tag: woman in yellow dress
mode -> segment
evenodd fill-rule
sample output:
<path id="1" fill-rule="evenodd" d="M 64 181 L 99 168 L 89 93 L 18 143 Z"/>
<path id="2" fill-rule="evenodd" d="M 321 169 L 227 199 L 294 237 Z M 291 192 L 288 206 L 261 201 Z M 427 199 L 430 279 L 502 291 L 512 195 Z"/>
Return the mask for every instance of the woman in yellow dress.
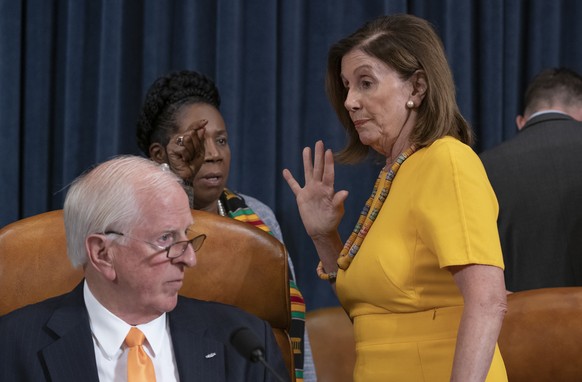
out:
<path id="1" fill-rule="evenodd" d="M 458 110 L 452 75 L 440 40 L 428 22 L 415 16 L 401 14 L 377 18 L 332 46 L 329 52 L 326 85 L 329 98 L 350 138 L 347 145 L 335 158 L 342 163 L 355 163 L 365 158 L 370 148 L 385 157 L 386 163 L 350 237 L 343 245 L 337 229 L 343 214 L 343 203 L 349 194 L 346 190 L 334 191 L 334 156 L 321 141 L 303 151 L 305 186 L 301 186 L 287 169 L 282 173 L 296 197 L 302 221 L 314 244 L 321 261 L 317 270 L 321 278 L 329 280 L 353 322 L 357 357 L 354 377 L 356 381 L 507 381 L 505 368 L 496 343 L 506 309 L 503 263 L 496 223 L 498 204 L 480 160 L 471 148 L 472 131 Z"/>

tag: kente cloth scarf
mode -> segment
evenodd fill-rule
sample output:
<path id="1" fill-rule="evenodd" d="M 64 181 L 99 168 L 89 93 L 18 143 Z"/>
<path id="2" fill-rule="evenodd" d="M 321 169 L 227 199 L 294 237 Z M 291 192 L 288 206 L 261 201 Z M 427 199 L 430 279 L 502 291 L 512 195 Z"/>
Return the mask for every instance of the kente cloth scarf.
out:
<path id="1" fill-rule="evenodd" d="M 295 283 L 290 274 L 289 280 L 291 305 L 291 316 L 290 337 L 292 342 L 294 357 L 295 376 L 297 382 L 303 382 L 304 346 L 305 316 L 305 303 L 302 295 Z M 251 208 L 248 207 L 243 197 L 230 190 L 225 188 L 220 198 L 227 215 L 232 218 L 252 225 L 272 235 L 273 234 L 270 229 Z"/>

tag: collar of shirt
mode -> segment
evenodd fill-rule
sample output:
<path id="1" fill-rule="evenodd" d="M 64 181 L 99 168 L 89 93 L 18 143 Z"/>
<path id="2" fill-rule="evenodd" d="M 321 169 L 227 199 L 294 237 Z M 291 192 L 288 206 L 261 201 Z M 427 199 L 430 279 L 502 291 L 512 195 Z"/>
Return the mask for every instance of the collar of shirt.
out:
<path id="1" fill-rule="evenodd" d="M 529 117 L 527 121 L 529 121 L 533 118 L 540 115 L 550 113 L 557 113 L 561 114 L 568 115 L 568 114 L 560 110 L 556 110 L 550 109 L 548 110 L 541 110 L 534 113 Z"/>
<path id="2" fill-rule="evenodd" d="M 100 348 L 106 358 L 111 359 L 119 357 L 123 352 L 125 338 L 131 327 L 131 326 L 105 308 L 95 297 L 91 292 L 85 280 L 83 289 L 85 303 L 89 316 L 91 330 L 98 347 Z M 168 333 L 166 322 L 166 313 L 145 324 L 135 326 L 142 331 L 146 338 L 145 346 L 146 351 L 150 356 L 155 357 L 160 351 L 164 340 Z"/>

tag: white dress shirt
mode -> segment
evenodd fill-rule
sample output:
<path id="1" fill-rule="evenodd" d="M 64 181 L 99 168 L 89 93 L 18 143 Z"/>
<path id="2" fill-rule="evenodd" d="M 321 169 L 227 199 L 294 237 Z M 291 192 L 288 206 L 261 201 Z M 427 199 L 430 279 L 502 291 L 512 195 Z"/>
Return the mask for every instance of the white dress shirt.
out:
<path id="1" fill-rule="evenodd" d="M 92 294 L 86 282 L 84 282 L 84 298 L 89 317 L 99 378 L 100 382 L 127 382 L 127 347 L 124 342 L 126 336 L 131 326 L 107 310 Z M 152 360 L 154 366 L 157 382 L 170 382 L 179 381 L 179 377 L 172 345 L 167 315 L 164 313 L 159 317 L 145 324 L 136 326 L 144 333 L 146 340 L 143 346 L 145 351 Z"/>

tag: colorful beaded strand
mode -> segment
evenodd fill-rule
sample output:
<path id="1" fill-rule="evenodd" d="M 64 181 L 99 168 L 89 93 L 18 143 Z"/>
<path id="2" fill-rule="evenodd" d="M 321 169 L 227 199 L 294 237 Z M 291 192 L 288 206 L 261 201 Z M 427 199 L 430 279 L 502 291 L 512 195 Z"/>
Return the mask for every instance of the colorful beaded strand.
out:
<path id="1" fill-rule="evenodd" d="M 382 206 L 388 195 L 392 182 L 402 163 L 411 155 L 416 151 L 416 147 L 412 146 L 404 152 L 400 154 L 387 173 L 383 168 L 375 183 L 371 196 L 367 201 L 353 230 L 345 244 L 338 258 L 338 265 L 341 270 L 346 270 L 357 253 L 364 239 L 379 213 Z M 377 201 L 372 205 L 377 192 L 380 181 L 383 177 L 386 172 L 385 178 L 386 180 Z"/>

